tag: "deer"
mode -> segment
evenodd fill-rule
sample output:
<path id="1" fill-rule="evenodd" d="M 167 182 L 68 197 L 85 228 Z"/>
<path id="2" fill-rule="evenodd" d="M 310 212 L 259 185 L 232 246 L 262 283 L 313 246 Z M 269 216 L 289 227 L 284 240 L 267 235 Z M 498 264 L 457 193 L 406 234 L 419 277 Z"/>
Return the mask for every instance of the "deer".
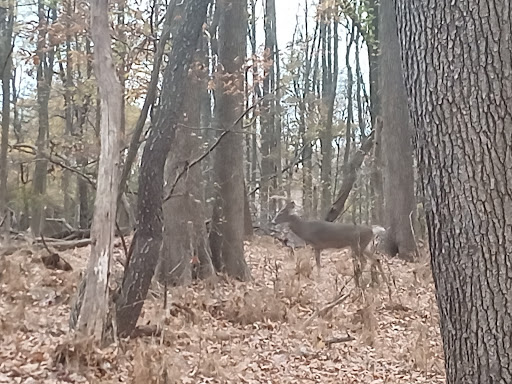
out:
<path id="1" fill-rule="evenodd" d="M 318 275 L 320 275 L 321 263 L 320 258 L 322 249 L 342 249 L 351 248 L 354 265 L 354 274 L 355 284 L 359 287 L 362 274 L 362 269 L 366 263 L 365 255 L 374 261 L 373 255 L 366 249 L 375 236 L 383 234 L 386 230 L 380 226 L 370 226 L 340 223 L 336 223 L 325 221 L 307 221 L 293 213 L 295 209 L 295 204 L 292 200 L 278 213 L 272 222 L 276 224 L 288 223 L 292 232 L 313 248 L 314 251 Z M 377 262 L 377 266 L 383 275 L 383 272 L 379 262 Z"/>

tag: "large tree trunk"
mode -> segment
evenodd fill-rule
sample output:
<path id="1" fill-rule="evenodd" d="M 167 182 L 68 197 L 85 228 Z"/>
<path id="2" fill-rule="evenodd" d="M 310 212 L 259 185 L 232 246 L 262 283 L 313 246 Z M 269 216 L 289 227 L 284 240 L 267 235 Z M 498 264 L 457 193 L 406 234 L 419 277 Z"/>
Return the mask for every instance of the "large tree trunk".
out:
<path id="1" fill-rule="evenodd" d="M 382 148 L 383 161 L 384 213 L 387 230 L 384 243 L 384 250 L 392 256 L 398 254 L 401 258 L 412 260 L 416 249 L 412 226 L 416 216 L 416 208 L 414 190 L 414 181 L 412 145 L 412 130 L 409 123 L 409 114 L 400 58 L 400 49 L 398 39 L 396 21 L 393 5 L 393 0 L 382 0 L 379 8 L 380 64 L 380 74 L 379 79 L 382 102 L 381 113 L 383 123 L 380 141 Z"/>
<path id="2" fill-rule="evenodd" d="M 187 176 L 180 179 L 171 197 L 164 205 L 164 217 L 165 225 L 163 243 L 158 270 L 158 280 L 173 285 L 185 285 L 191 283 L 193 276 L 193 269 L 197 268 L 197 278 L 206 278 L 212 276 L 214 272 L 205 224 L 206 219 L 203 200 L 204 184 L 202 177 L 201 167 L 197 166 L 187 171 Z M 189 72 L 184 92 L 183 110 L 180 116 L 182 122 L 176 130 L 176 135 L 166 165 L 166 184 L 172 186 L 183 167 L 201 155 L 204 139 L 197 134 L 200 125 L 201 93 L 206 88 L 205 75 L 205 67 L 201 64 L 205 53 L 198 50 L 193 68 Z"/>
<path id="3" fill-rule="evenodd" d="M 108 15 L 108 3 L 101 0 L 93 0 L 91 4 L 91 34 L 94 45 L 94 70 L 98 85 L 101 102 L 101 115 L 100 126 L 101 148 L 99 162 L 97 188 L 91 232 L 91 252 L 85 277 L 85 289 L 77 326 L 79 331 L 98 340 L 102 339 L 107 317 L 109 296 L 108 281 L 110 266 L 110 262 L 113 250 L 119 173 L 120 144 L 122 104 L 122 95 L 120 83 L 113 63 Z"/>
<path id="4" fill-rule="evenodd" d="M 427 202 L 426 209 L 433 274 L 440 313 L 441 333 L 444 347 L 447 384 L 483 383 L 512 383 L 511 325 L 512 321 L 511 279 L 512 273 L 512 112 L 510 108 L 512 92 L 512 41 L 510 37 L 512 15 L 509 0 L 468 0 L 463 2 L 395 0 L 405 77 L 411 111 L 417 134 L 418 162 Z"/>
<path id="5" fill-rule="evenodd" d="M 132 256 L 127 266 L 119 297 L 116 303 L 118 331 L 120 335 L 130 335 L 136 325 L 158 261 L 162 240 L 162 214 L 164 167 L 167 156 L 175 136 L 175 131 L 183 106 L 183 92 L 189 70 L 206 15 L 209 0 L 189 0 L 183 4 L 183 22 L 175 35 L 167 67 L 164 72 L 160 103 L 153 128 L 150 132 L 143 152 L 139 180 L 139 188 L 137 210 L 138 226 Z"/>
<path id="6" fill-rule="evenodd" d="M 250 271 L 244 257 L 243 241 L 244 233 L 244 185 L 243 162 L 243 137 L 240 133 L 242 126 L 241 115 L 243 111 L 243 90 L 244 76 L 243 67 L 246 51 L 247 10 L 245 0 L 223 0 L 219 4 L 222 8 L 222 12 L 219 27 L 219 62 L 225 73 L 218 73 L 219 79 L 216 91 L 216 113 L 219 125 L 222 129 L 232 131 L 227 133 L 223 141 L 219 144 L 215 153 L 214 168 L 216 176 L 216 198 L 212 220 L 210 239 L 214 263 L 218 269 L 219 265 L 229 275 L 243 281 L 250 279 Z"/>

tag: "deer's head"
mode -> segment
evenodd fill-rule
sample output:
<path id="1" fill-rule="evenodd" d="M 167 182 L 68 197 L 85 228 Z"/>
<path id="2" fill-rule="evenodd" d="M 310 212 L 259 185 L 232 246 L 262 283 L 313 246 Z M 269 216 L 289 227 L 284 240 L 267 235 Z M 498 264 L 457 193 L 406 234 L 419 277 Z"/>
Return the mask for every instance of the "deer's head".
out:
<path id="1" fill-rule="evenodd" d="M 284 222 L 289 222 L 293 214 L 293 210 L 295 209 L 295 204 L 293 201 L 289 202 L 288 202 L 284 208 L 280 210 L 272 222 L 272 223 L 277 224 L 286 223 Z"/>

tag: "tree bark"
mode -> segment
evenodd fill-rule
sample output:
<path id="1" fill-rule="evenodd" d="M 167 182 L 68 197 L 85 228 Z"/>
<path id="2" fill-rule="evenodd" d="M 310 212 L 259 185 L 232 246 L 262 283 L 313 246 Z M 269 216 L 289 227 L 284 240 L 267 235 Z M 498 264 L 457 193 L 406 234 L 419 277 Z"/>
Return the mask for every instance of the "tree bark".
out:
<path id="1" fill-rule="evenodd" d="M 395 0 L 405 78 L 412 118 L 416 129 L 418 164 L 427 203 L 426 210 L 432 268 L 440 314 L 441 335 L 443 339 L 447 384 L 484 383 L 512 383 L 511 331 L 512 317 L 511 283 L 512 269 L 512 113 L 510 108 L 512 91 L 512 42 L 510 35 L 512 15 L 509 1 L 499 0 L 452 2 L 441 1 Z"/>
<path id="2" fill-rule="evenodd" d="M 215 267 L 220 267 L 222 259 L 222 269 L 229 275 L 240 280 L 245 281 L 250 279 L 250 271 L 244 257 L 243 241 L 244 233 L 244 195 L 243 150 L 242 121 L 238 121 L 243 111 L 243 66 L 246 54 L 247 11 L 245 0 L 222 0 L 219 4 L 222 8 L 219 31 L 219 61 L 224 73 L 218 73 L 218 81 L 216 89 L 216 115 L 221 129 L 230 131 L 218 146 L 215 154 L 214 167 L 216 178 L 216 199 L 213 213 L 210 240 Z"/>
<path id="3" fill-rule="evenodd" d="M 317 38 L 318 22 L 315 30 L 313 39 L 310 46 L 309 40 L 308 19 L 310 16 L 308 10 L 308 2 L 305 2 L 304 17 L 304 22 L 306 38 L 305 44 L 304 61 L 303 88 L 299 103 L 299 134 L 304 150 L 302 153 L 302 197 L 303 213 L 305 218 L 309 218 L 313 210 L 313 189 L 312 166 L 312 157 L 313 153 L 311 139 L 308 134 L 308 126 L 309 98 L 312 86 L 311 85 L 312 59 Z"/>
<path id="4" fill-rule="evenodd" d="M 186 178 L 180 178 L 171 198 L 165 203 L 163 208 L 165 225 L 163 242 L 157 274 L 159 281 L 171 285 L 187 285 L 192 281 L 194 268 L 198 269 L 197 278 L 207 278 L 214 274 L 209 243 L 205 225 L 206 218 L 203 201 L 204 187 L 202 176 L 201 167 L 197 166 L 188 170 Z M 183 110 L 180 114 L 180 124 L 176 130 L 176 136 L 171 148 L 166 164 L 166 185 L 173 185 L 176 178 L 183 168 L 202 154 L 202 145 L 204 140 L 197 134 L 200 126 L 201 93 L 206 87 L 206 72 L 203 63 L 204 52 L 198 51 L 195 56 L 193 65 L 188 75 L 184 91 Z"/>
<path id="5" fill-rule="evenodd" d="M 115 225 L 119 179 L 120 141 L 122 114 L 122 95 L 121 86 L 113 63 L 108 15 L 108 3 L 101 0 L 93 0 L 91 4 L 91 34 L 94 45 L 94 72 L 97 80 L 101 102 L 101 114 L 100 127 L 101 149 L 99 161 L 98 176 L 93 221 L 91 229 L 91 252 L 85 277 L 85 290 L 77 326 L 79 332 L 92 336 L 97 340 L 102 340 L 107 318 L 109 293 L 108 280 L 115 237 Z"/>
<path id="6" fill-rule="evenodd" d="M 410 126 L 406 92 L 403 80 L 395 13 L 392 0 L 382 0 L 379 7 L 380 65 L 381 73 L 379 77 L 382 102 L 381 114 L 383 121 L 381 139 L 383 162 L 384 216 L 387 229 L 383 245 L 386 252 L 392 256 L 399 255 L 402 259 L 413 260 L 416 248 L 412 225 L 415 221 L 416 213 L 416 207 L 414 191 L 414 181 L 412 145 L 412 130 Z"/>
<path id="7" fill-rule="evenodd" d="M 347 168 L 350 157 L 350 154 L 352 142 L 352 124 L 354 120 L 353 117 L 353 73 L 350 61 L 350 53 L 355 37 L 355 27 L 352 25 L 347 46 L 346 55 L 345 57 L 346 61 L 347 75 L 347 118 L 345 136 L 345 144 L 344 159 L 343 163 L 344 167 L 344 173 L 351 171 Z"/>
<path id="8" fill-rule="evenodd" d="M 3 232 L 9 233 L 10 227 L 10 215 L 7 208 L 8 198 L 7 194 L 8 168 L 8 163 L 7 159 L 11 106 L 10 102 L 11 92 L 10 86 L 12 70 L 12 51 L 13 37 L 14 11 L 12 2 L 9 2 L 9 6 L 0 10 L 0 71 L 0 75 L 2 83 L 2 115 L 1 128 L 2 136 L 0 146 L 0 215 L 5 224 L 1 230 Z"/>
<path id="9" fill-rule="evenodd" d="M 378 40 L 379 8 L 379 2 L 375 0 L 365 0 L 370 16 L 369 31 L 365 37 L 365 41 L 368 49 L 370 89 L 370 109 L 372 126 L 375 131 L 375 139 L 373 153 L 373 160 L 371 177 L 370 182 L 370 188 L 373 200 L 371 208 L 371 217 L 373 223 L 383 223 L 384 197 L 382 176 L 381 141 L 381 131 L 382 125 L 376 123 L 376 118 L 380 115 L 381 105 L 381 94 L 379 91 L 379 44 Z"/>
<path id="10" fill-rule="evenodd" d="M 262 222 L 268 222 L 270 218 L 274 215 L 276 206 L 274 201 L 270 199 L 274 191 L 273 182 L 267 177 L 276 171 L 275 145 L 276 115 L 275 98 L 268 96 L 275 92 L 275 62 L 276 58 L 275 35 L 275 0 L 265 0 L 264 26 L 265 34 L 265 60 L 270 61 L 264 65 L 265 71 L 263 82 L 263 95 L 264 99 L 261 108 L 261 161 L 260 190 L 260 218 Z"/>
<path id="11" fill-rule="evenodd" d="M 332 146 L 333 136 L 332 132 L 334 109 L 336 96 L 338 73 L 338 20 L 333 21 L 329 19 L 323 20 L 323 24 L 320 29 L 320 37 L 323 41 L 322 72 L 322 109 L 325 114 L 324 126 L 320 136 L 322 158 L 321 167 L 321 180 L 322 184 L 321 199 L 321 211 L 326 213 L 332 202 L 332 189 L 331 185 L 332 173 Z M 333 32 L 330 34 L 331 28 Z"/>
<path id="12" fill-rule="evenodd" d="M 133 330 L 139 317 L 157 264 L 162 242 L 162 212 L 164 169 L 166 159 L 175 135 L 175 130 L 179 120 L 179 115 L 182 110 L 184 86 L 206 15 L 209 0 L 190 0 L 183 3 L 183 22 L 178 30 L 174 39 L 168 63 L 163 75 L 163 81 L 159 107 L 155 120 L 154 126 L 150 132 L 143 152 L 140 172 L 137 210 L 138 228 L 132 256 L 126 270 L 119 297 L 116 303 L 118 331 L 120 335 L 129 336 Z"/>
<path id="13" fill-rule="evenodd" d="M 162 33 L 158 42 L 149 84 L 147 88 L 147 93 L 133 132 L 124 164 L 120 180 L 120 187 L 118 193 L 118 205 L 120 204 L 123 193 L 126 191 L 126 186 L 133 164 L 135 161 L 140 145 L 140 138 L 150 109 L 156 99 L 160 69 L 165 47 L 170 36 L 175 6 L 175 0 L 173 0 L 169 5 L 165 15 L 162 29 Z"/>
<path id="14" fill-rule="evenodd" d="M 251 211 L 250 206 L 250 202 L 249 198 L 246 184 L 244 182 L 244 235 L 245 239 L 251 239 L 254 234 Z"/>
<path id="15" fill-rule="evenodd" d="M 69 139 L 72 134 L 73 136 L 73 111 L 74 109 L 72 93 L 73 85 L 73 65 L 71 49 L 72 32 L 71 31 L 71 23 L 73 11 L 73 4 L 71 0 L 66 0 L 64 3 L 64 7 L 66 14 L 66 40 L 65 44 L 66 64 L 65 74 L 62 74 L 65 89 L 64 92 L 65 114 L 65 133 L 66 139 Z M 71 172 L 66 169 L 62 171 L 62 178 L 61 182 L 63 198 L 63 218 L 69 223 L 71 223 L 73 218 L 73 212 L 72 201 L 70 192 L 71 182 Z M 67 161 L 66 160 L 66 165 L 70 165 L 69 159 L 71 155 L 71 151 L 66 149 L 65 153 Z"/>
<path id="16" fill-rule="evenodd" d="M 33 236 L 39 236 L 44 222 L 44 201 L 46 189 L 47 169 L 47 162 L 45 154 L 47 146 L 47 137 L 49 130 L 49 119 L 48 106 L 50 95 L 53 72 L 54 54 L 55 48 L 46 49 L 47 31 L 49 21 L 46 17 L 45 4 L 44 0 L 38 0 L 38 6 L 39 28 L 37 43 L 37 57 L 39 62 L 37 69 L 37 92 L 38 114 L 39 125 L 36 146 L 37 151 L 35 161 L 35 168 L 33 182 L 33 196 L 31 227 Z M 57 17 L 55 8 L 51 9 L 52 18 L 55 20 Z"/>

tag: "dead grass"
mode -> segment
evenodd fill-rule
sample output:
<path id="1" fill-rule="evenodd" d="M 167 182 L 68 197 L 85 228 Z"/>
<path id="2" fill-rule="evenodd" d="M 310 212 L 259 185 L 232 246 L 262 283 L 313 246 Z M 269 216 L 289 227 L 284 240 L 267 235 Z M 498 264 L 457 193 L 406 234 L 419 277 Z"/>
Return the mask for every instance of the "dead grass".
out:
<path id="1" fill-rule="evenodd" d="M 63 255 L 73 266 L 74 272 L 51 271 L 44 268 L 37 252 L 18 252 L 0 259 L 0 383 L 258 383 L 268 382 L 285 383 L 311 382 L 336 383 L 444 383 L 443 360 L 438 327 L 438 317 L 428 259 L 412 265 L 396 260 L 382 260 L 392 286 L 392 300 L 385 285 L 368 289 L 362 294 L 353 288 L 351 259 L 345 252 L 323 252 L 321 277 L 317 277 L 311 250 L 297 250 L 293 258 L 285 248 L 262 236 L 246 246 L 246 255 L 255 281 L 243 284 L 222 277 L 216 285 L 205 283 L 169 290 L 168 308 L 163 310 L 163 292 L 157 287 L 145 305 L 140 323 L 157 325 L 162 331 L 161 336 L 120 342 L 101 349 L 86 340 L 77 340 L 68 334 L 69 305 L 79 280 L 79 274 L 86 266 L 88 249 L 71 251 Z M 349 295 L 328 311 L 318 311 L 341 294 Z M 115 276 L 119 276 L 119 264 L 115 264 Z M 363 280 L 369 281 L 368 265 Z"/>

